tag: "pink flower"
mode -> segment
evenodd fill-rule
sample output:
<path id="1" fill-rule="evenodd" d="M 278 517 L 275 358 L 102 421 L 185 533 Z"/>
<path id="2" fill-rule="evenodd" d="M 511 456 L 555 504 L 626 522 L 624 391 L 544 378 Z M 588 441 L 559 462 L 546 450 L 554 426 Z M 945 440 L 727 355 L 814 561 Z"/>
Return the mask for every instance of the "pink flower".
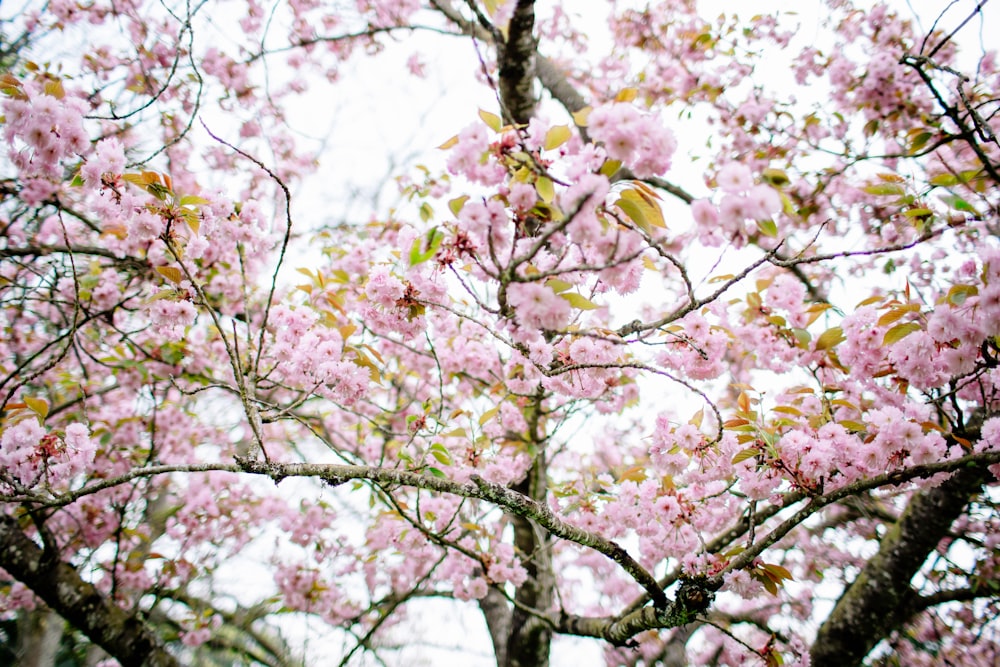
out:
<path id="1" fill-rule="evenodd" d="M 699 199 L 692 202 L 691 209 L 692 214 L 695 221 L 698 225 L 709 227 L 714 227 L 718 225 L 719 217 L 718 209 L 709 200 L 703 199 Z"/>
<path id="2" fill-rule="evenodd" d="M 624 103 L 611 103 L 595 108 L 588 117 L 588 131 L 594 140 L 602 143 L 609 157 L 629 165 L 639 178 L 661 174 L 669 168 L 672 155 L 676 149 L 676 140 L 671 132 L 654 117 L 642 114 L 633 105 Z"/>
<path id="3" fill-rule="evenodd" d="M 148 313 L 154 329 L 157 333 L 170 340 L 179 340 L 183 337 L 184 329 L 194 321 L 197 312 L 193 304 L 186 300 L 175 300 L 168 298 L 160 298 L 149 304 Z"/>
<path id="4" fill-rule="evenodd" d="M 517 320 L 524 326 L 547 330 L 559 330 L 564 328 L 569 322 L 572 313 L 569 303 L 558 295 L 551 289 L 543 284 L 532 282 L 528 283 L 511 283 L 507 289 L 507 302 L 515 311 Z"/>
<path id="5" fill-rule="evenodd" d="M 45 429 L 33 418 L 27 418 L 5 428 L 0 439 L 0 465 L 11 474 L 19 479 L 22 483 L 26 483 L 37 474 L 37 462 L 34 456 L 36 447 L 46 434 Z"/>
<path id="6" fill-rule="evenodd" d="M 165 224 L 162 218 L 155 214 L 146 210 L 142 210 L 130 220 L 128 233 L 129 239 L 139 243 L 144 243 L 152 241 L 160 236 L 165 231 Z"/>
<path id="7" fill-rule="evenodd" d="M 727 194 L 720 203 L 720 221 L 729 229 L 733 231 L 740 231 L 742 228 L 742 223 L 748 219 L 754 218 L 755 209 L 747 198 L 738 194 Z"/>
<path id="8" fill-rule="evenodd" d="M 426 76 L 426 65 L 420 58 L 418 54 L 415 53 L 410 55 L 406 62 L 407 68 L 412 75 L 422 78 Z"/>
<path id="9" fill-rule="evenodd" d="M 99 185 L 103 176 L 107 174 L 118 175 L 122 174 L 125 168 L 124 150 L 120 142 L 115 138 L 108 138 L 100 141 L 91 155 L 81 169 L 81 175 L 89 185 Z"/>
<path id="10" fill-rule="evenodd" d="M 508 199 L 512 207 L 519 211 L 526 211 L 534 207 L 537 201 L 537 194 L 534 187 L 527 183 L 518 182 L 512 185 Z"/>
<path id="11" fill-rule="evenodd" d="M 382 266 L 374 268 L 365 287 L 365 293 L 370 301 L 384 308 L 392 308 L 396 306 L 397 301 L 403 297 L 405 290 L 402 281 L 392 275 L 387 267 Z"/>
<path id="12" fill-rule="evenodd" d="M 716 181 L 720 189 L 728 193 L 738 193 L 745 192 L 751 188 L 753 184 L 752 174 L 749 168 L 740 163 L 728 163 L 721 168 L 716 176 Z"/>
<path id="13" fill-rule="evenodd" d="M 782 202 L 778 193 L 771 187 L 767 185 L 759 185 L 751 188 L 747 195 L 747 199 L 752 213 L 752 217 L 757 220 L 766 220 L 771 218 L 781 211 L 782 207 Z"/>

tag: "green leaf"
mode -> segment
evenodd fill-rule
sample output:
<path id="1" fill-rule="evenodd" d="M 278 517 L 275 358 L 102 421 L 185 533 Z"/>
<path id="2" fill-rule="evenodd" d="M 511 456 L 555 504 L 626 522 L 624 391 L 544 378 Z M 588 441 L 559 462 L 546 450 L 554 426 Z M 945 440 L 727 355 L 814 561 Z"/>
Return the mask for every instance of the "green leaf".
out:
<path id="1" fill-rule="evenodd" d="M 557 295 L 570 289 L 573 285 L 572 283 L 554 278 L 550 278 L 545 281 L 546 286 L 553 290 Z"/>
<path id="2" fill-rule="evenodd" d="M 427 222 L 431 220 L 433 216 L 433 209 L 428 202 L 422 202 L 419 208 L 419 213 L 420 217 L 423 222 Z"/>
<path id="3" fill-rule="evenodd" d="M 186 209 L 182 209 L 182 215 L 185 222 L 193 234 L 197 235 L 200 230 L 200 223 L 201 219 L 199 214 L 194 210 L 184 208 Z"/>
<path id="4" fill-rule="evenodd" d="M 181 270 L 172 266 L 159 266 L 155 268 L 157 272 L 171 282 L 177 284 L 181 282 L 184 277 Z"/>
<path id="5" fill-rule="evenodd" d="M 812 339 L 811 335 L 808 330 L 801 328 L 792 328 L 791 331 L 793 336 L 795 337 L 800 348 L 807 348 Z"/>
<path id="6" fill-rule="evenodd" d="M 500 405 L 498 405 L 486 411 L 479 419 L 479 425 L 484 425 L 491 420 L 496 416 L 499 410 Z"/>
<path id="7" fill-rule="evenodd" d="M 544 150 L 552 150 L 557 148 L 571 138 L 572 133 L 568 126 L 564 125 L 559 125 L 551 128 L 547 131 L 544 142 Z"/>
<path id="8" fill-rule="evenodd" d="M 765 220 L 756 222 L 757 226 L 761 233 L 770 238 L 776 238 L 778 235 L 778 229 L 775 222 L 772 220 Z"/>
<path id="9" fill-rule="evenodd" d="M 752 447 L 743 450 L 739 452 L 732 458 L 731 462 L 734 466 L 739 463 L 755 457 L 760 453 L 760 448 Z"/>
<path id="10" fill-rule="evenodd" d="M 845 339 L 844 333 L 841 327 L 834 327 L 827 330 L 816 339 L 815 350 L 823 350 L 833 348 Z"/>
<path id="11" fill-rule="evenodd" d="M 588 123 L 588 119 L 589 115 L 593 109 L 591 106 L 587 106 L 577 111 L 572 113 L 572 116 L 575 124 L 579 127 L 586 127 Z"/>
<path id="12" fill-rule="evenodd" d="M 622 191 L 619 198 L 615 203 L 639 228 L 648 233 L 653 227 L 667 228 L 659 207 L 653 199 L 640 190 L 630 188 Z"/>
<path id="13" fill-rule="evenodd" d="M 898 306 L 892 308 L 885 313 L 877 320 L 876 325 L 881 327 L 886 326 L 895 322 L 907 314 L 919 311 L 921 307 L 919 304 L 907 304 Z"/>
<path id="14" fill-rule="evenodd" d="M 770 578 L 763 575 L 759 575 L 756 577 L 770 594 L 776 596 L 778 593 L 778 588 L 776 583 Z"/>
<path id="15" fill-rule="evenodd" d="M 579 294 L 574 292 L 567 292 L 558 295 L 567 301 L 575 308 L 581 310 L 590 310 L 598 308 L 597 304 L 596 304 Z"/>
<path id="16" fill-rule="evenodd" d="M 420 239 L 415 239 L 410 251 L 409 258 L 410 267 L 416 266 L 426 261 L 434 256 L 437 252 L 444 238 L 443 234 L 438 231 L 437 227 L 433 227 L 427 232 L 423 244 Z"/>
<path id="17" fill-rule="evenodd" d="M 978 288 L 974 285 L 955 285 L 950 288 L 946 298 L 949 303 L 956 306 L 964 304 L 966 300 L 969 296 L 974 296 L 978 294 Z"/>
<path id="18" fill-rule="evenodd" d="M 630 189 L 624 190 L 621 194 L 622 197 L 636 202 L 642 209 L 645 217 L 652 226 L 659 228 L 666 228 L 666 224 L 663 218 L 661 210 L 651 191 L 643 183 L 637 183 L 636 189 Z"/>
<path id="19" fill-rule="evenodd" d="M 65 91 L 61 79 L 56 79 L 54 80 L 50 79 L 45 82 L 43 87 L 45 94 L 61 100 L 65 97 Z"/>
<path id="20" fill-rule="evenodd" d="M 30 397 L 25 397 L 23 401 L 26 406 L 39 417 L 39 421 L 43 421 L 47 416 L 49 412 L 49 404 L 43 399 Z"/>
<path id="21" fill-rule="evenodd" d="M 539 176 L 535 184 L 535 188 L 543 202 L 550 203 L 553 201 L 555 194 L 553 182 L 547 176 Z"/>
<path id="22" fill-rule="evenodd" d="M 648 233 L 650 230 L 650 226 L 644 215 L 642 208 L 636 202 L 622 198 L 614 203 L 619 208 L 641 229 Z"/>
<path id="23" fill-rule="evenodd" d="M 761 567 L 767 574 L 769 576 L 777 582 L 787 579 L 788 580 L 795 580 L 788 570 L 782 566 L 775 564 L 762 564 Z"/>
<path id="24" fill-rule="evenodd" d="M 974 207 L 967 201 L 957 196 L 951 195 L 941 197 L 942 201 L 954 210 L 976 214 L 979 214 Z"/>
<path id="25" fill-rule="evenodd" d="M 610 178 L 621 168 L 622 164 L 619 160 L 612 160 L 606 160 L 599 171 L 600 174 Z"/>
<path id="26" fill-rule="evenodd" d="M 440 463 L 444 465 L 452 465 L 453 461 L 449 451 L 440 443 L 434 443 L 429 450 L 432 456 Z"/>
<path id="27" fill-rule="evenodd" d="M 880 196 L 901 195 L 905 192 L 902 186 L 896 183 L 878 183 L 865 187 L 863 191 L 869 194 Z"/>
<path id="28" fill-rule="evenodd" d="M 773 168 L 768 168 L 762 172 L 761 177 L 763 181 L 775 187 L 779 188 L 789 184 L 790 180 L 785 171 Z"/>
<path id="29" fill-rule="evenodd" d="M 632 102 L 638 97 L 638 89 L 633 87 L 623 88 L 616 96 L 614 101 L 619 102 Z"/>
<path id="30" fill-rule="evenodd" d="M 928 180 L 931 185 L 943 187 L 950 187 L 958 184 L 959 180 L 956 176 L 950 173 L 943 173 L 935 176 Z"/>
<path id="31" fill-rule="evenodd" d="M 884 335 L 882 343 L 883 346 L 891 345 L 901 340 L 913 332 L 918 331 L 922 329 L 921 325 L 915 322 L 908 322 L 890 328 Z"/>
<path id="32" fill-rule="evenodd" d="M 459 197 L 452 199 L 448 202 L 448 206 L 453 215 L 457 217 L 467 201 L 470 198 L 469 195 L 464 195 Z"/>
<path id="33" fill-rule="evenodd" d="M 866 424 L 853 420 L 842 420 L 837 422 L 840 425 L 849 431 L 857 433 L 862 433 L 866 432 L 867 428 Z"/>
<path id="34" fill-rule="evenodd" d="M 916 153 L 927 144 L 928 141 L 932 138 L 933 134 L 927 131 L 923 131 L 916 134 L 911 141 L 907 151 L 911 155 Z"/>
<path id="35" fill-rule="evenodd" d="M 499 116 L 490 112 L 480 109 L 479 112 L 479 117 L 492 129 L 496 132 L 499 132 L 502 128 L 502 121 Z"/>
<path id="36" fill-rule="evenodd" d="M 429 467 L 425 469 L 433 476 L 438 478 L 447 479 L 447 475 L 439 469 L 435 467 Z"/>

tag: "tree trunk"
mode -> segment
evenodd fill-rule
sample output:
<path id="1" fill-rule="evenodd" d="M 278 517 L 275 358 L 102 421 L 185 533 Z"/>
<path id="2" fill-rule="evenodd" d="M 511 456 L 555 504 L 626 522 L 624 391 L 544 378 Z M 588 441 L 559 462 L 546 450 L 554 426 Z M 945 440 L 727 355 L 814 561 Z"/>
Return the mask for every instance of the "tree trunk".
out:
<path id="1" fill-rule="evenodd" d="M 528 519 L 516 515 L 513 519 L 515 546 L 529 577 L 515 592 L 516 604 L 512 612 L 505 667 L 548 667 L 552 630 L 525 609 L 548 611 L 553 602 L 554 578 L 551 562 L 551 542 L 547 533 Z M 525 480 L 513 488 L 544 504 L 547 486 L 545 456 L 540 453 L 531 467 Z"/>
<path id="2" fill-rule="evenodd" d="M 0 517 L 0 566 L 28 587 L 51 608 L 117 659 L 125 667 L 179 667 L 178 661 L 162 647 L 158 638 L 139 617 L 120 608 L 103 595 L 91 584 L 83 580 L 74 568 L 54 555 L 44 551 L 22 531 L 13 517 Z"/>
<path id="3" fill-rule="evenodd" d="M 54 667 L 60 643 L 65 627 L 65 622 L 59 615 L 43 606 L 34 610 L 21 612 L 18 617 L 17 667 Z"/>
<path id="4" fill-rule="evenodd" d="M 881 542 L 879 551 L 844 592 L 830 615 L 820 628 L 811 650 L 813 667 L 858 665 L 877 643 L 888 635 L 909 617 L 910 603 L 916 595 L 910 585 L 911 580 L 926 560 L 928 555 L 946 535 L 951 525 L 961 514 L 972 496 L 978 492 L 985 478 L 985 471 L 978 468 L 967 468 L 959 471 L 938 486 L 926 489 L 914 496 L 898 521 L 891 526 Z"/>

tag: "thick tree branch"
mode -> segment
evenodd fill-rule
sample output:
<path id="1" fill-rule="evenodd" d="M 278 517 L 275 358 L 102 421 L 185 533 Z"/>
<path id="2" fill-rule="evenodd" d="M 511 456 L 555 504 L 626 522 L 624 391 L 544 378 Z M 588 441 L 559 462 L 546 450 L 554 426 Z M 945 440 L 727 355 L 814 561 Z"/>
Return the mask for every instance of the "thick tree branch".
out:
<path id="1" fill-rule="evenodd" d="M 115 263 L 126 267 L 141 270 L 148 270 L 153 267 L 145 258 L 127 256 L 123 257 L 105 248 L 93 246 L 39 245 L 29 245 L 0 248 L 0 259 L 20 257 L 41 257 L 53 255 L 81 255 L 101 257 L 111 260 Z"/>
<path id="2" fill-rule="evenodd" d="M 533 36 L 534 22 L 534 0 L 518 0 L 510 20 L 507 39 L 504 44 L 498 45 L 499 83 L 500 96 L 506 121 L 517 124 L 527 124 L 534 115 L 537 102 L 534 94 L 535 64 L 537 42 Z"/>
<path id="3" fill-rule="evenodd" d="M 91 584 L 83 580 L 72 566 L 45 552 L 21 530 L 13 517 L 3 516 L 0 520 L 0 566 L 29 588 L 50 607 L 113 656 L 125 667 L 179 667 L 180 663 L 163 648 L 154 632 L 137 616 L 122 609 L 111 602 Z"/>
<path id="4" fill-rule="evenodd" d="M 972 496 L 979 491 L 988 474 L 983 467 L 963 468 L 938 486 L 929 488 L 914 496 L 898 522 L 891 526 L 881 542 L 879 551 L 844 592 L 833 611 L 820 628 L 811 650 L 812 664 L 816 667 L 831 665 L 859 664 L 874 646 L 909 617 L 916 596 L 909 583 L 929 554 L 946 534 L 953 521 L 959 517 Z"/>
<path id="5" fill-rule="evenodd" d="M 620 619 L 608 617 L 581 617 L 565 615 L 556 620 L 557 631 L 564 634 L 600 638 L 617 646 L 626 645 L 635 635 L 650 629 L 665 629 L 681 627 L 691 622 L 700 614 L 709 608 L 714 599 L 714 594 L 720 585 L 701 580 L 683 580 L 674 599 L 662 608 L 644 607 L 628 614 Z"/>
<path id="6" fill-rule="evenodd" d="M 682 579 L 675 601 L 669 601 L 663 590 L 664 583 L 658 582 L 617 543 L 567 523 L 546 506 L 505 486 L 489 482 L 473 474 L 467 483 L 444 479 L 411 471 L 366 466 L 299 463 L 268 463 L 241 459 L 237 464 L 162 465 L 136 469 L 118 477 L 98 482 L 56 498 L 15 495 L 0 498 L 4 501 L 33 503 L 40 507 L 62 506 L 103 489 L 115 487 L 133 479 L 177 472 L 223 471 L 264 475 L 277 482 L 289 477 L 316 477 L 334 486 L 356 479 L 367 479 L 385 485 L 408 486 L 490 502 L 515 515 L 529 518 L 553 536 L 596 550 L 614 561 L 645 589 L 644 600 L 653 600 L 653 606 L 634 607 L 620 617 L 589 618 L 565 616 L 551 620 L 556 632 L 601 638 L 622 644 L 640 632 L 682 626 L 707 608 L 714 592 L 723 584 L 723 573 L 703 580 Z M 896 485 L 941 473 L 960 471 L 955 476 L 970 474 L 981 480 L 988 474 L 987 467 L 1000 462 L 1000 451 L 970 454 L 960 458 L 893 471 L 849 485 L 819 497 L 813 497 L 808 504 L 730 561 L 727 571 L 744 568 L 764 550 L 822 507 L 867 490 Z M 736 539 L 749 525 L 742 521 L 724 534 L 723 542 Z M 800 491 L 785 495 L 785 507 L 808 497 Z M 668 577 L 666 581 L 675 581 L 677 577 Z"/>
<path id="7" fill-rule="evenodd" d="M 516 588 L 507 644 L 506 661 L 497 663 L 505 667 L 544 667 L 548 664 L 552 632 L 551 627 L 534 616 L 529 610 L 548 610 L 552 605 L 556 585 L 551 560 L 551 537 L 530 518 L 515 514 L 512 520 L 515 545 L 527 574 L 527 580 Z M 547 495 L 547 470 L 544 431 L 540 424 L 544 391 L 535 395 L 533 403 L 524 408 L 523 413 L 528 423 L 528 430 L 536 456 L 524 479 L 512 489 L 545 507 Z"/>
<path id="8" fill-rule="evenodd" d="M 507 665 L 507 643 L 510 632 L 511 623 L 513 612 L 505 595 L 494 586 L 487 590 L 487 595 L 478 601 L 490 634 L 497 666 Z"/>
<path id="9" fill-rule="evenodd" d="M 587 107 L 587 102 L 572 85 L 566 77 L 551 60 L 538 54 L 535 65 L 536 73 L 541 83 L 552 96 L 557 101 L 571 114 L 578 112 Z"/>
<path id="10" fill-rule="evenodd" d="M 657 607 L 666 606 L 666 598 L 651 574 L 636 561 L 617 543 L 568 523 L 556 516 L 548 506 L 505 486 L 487 481 L 476 475 L 472 475 L 469 482 L 462 483 L 409 471 L 363 466 L 296 463 L 279 464 L 247 460 L 241 460 L 238 466 L 225 467 L 231 471 L 266 475 L 278 482 L 287 477 L 318 477 L 335 486 L 353 479 L 366 479 L 389 485 L 411 486 L 469 498 L 484 500 L 503 508 L 512 514 L 532 520 L 553 536 L 596 550 L 614 561 L 645 589 Z"/>

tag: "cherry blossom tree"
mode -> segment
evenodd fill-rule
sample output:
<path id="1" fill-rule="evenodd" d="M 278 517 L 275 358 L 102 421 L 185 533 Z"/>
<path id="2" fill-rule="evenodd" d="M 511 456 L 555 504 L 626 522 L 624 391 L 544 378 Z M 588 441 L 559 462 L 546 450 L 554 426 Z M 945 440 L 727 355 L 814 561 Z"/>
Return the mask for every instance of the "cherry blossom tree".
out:
<path id="1" fill-rule="evenodd" d="M 495 654 L 497 667 L 556 665 L 565 638 L 582 638 L 611 665 L 993 665 L 999 662 L 1000 456 L 1000 64 L 976 42 L 986 0 L 915 18 L 888 5 L 827 0 L 819 26 L 794 15 L 712 13 L 693 2 L 536 3 L 532 0 L 359 0 L 355 3 L 176 0 L 29 0 L 0 24 L 2 132 L 0 239 L 0 635 L 7 658 L 26 664 L 303 664 L 383 664 L 419 637 L 409 624 L 432 603 L 479 615 L 487 631 L 461 648 Z M 426 160 L 394 162 L 396 199 L 381 197 L 363 216 L 335 211 L 350 195 L 332 174 L 338 148 L 306 136 L 298 119 L 304 108 L 352 98 L 354 64 L 403 50 L 408 67 L 385 76 L 414 81 L 448 69 L 494 101 L 483 108 L 449 109 L 466 120 L 429 140 Z M 304 653 L 302 627 L 325 639 L 321 658 Z"/>

